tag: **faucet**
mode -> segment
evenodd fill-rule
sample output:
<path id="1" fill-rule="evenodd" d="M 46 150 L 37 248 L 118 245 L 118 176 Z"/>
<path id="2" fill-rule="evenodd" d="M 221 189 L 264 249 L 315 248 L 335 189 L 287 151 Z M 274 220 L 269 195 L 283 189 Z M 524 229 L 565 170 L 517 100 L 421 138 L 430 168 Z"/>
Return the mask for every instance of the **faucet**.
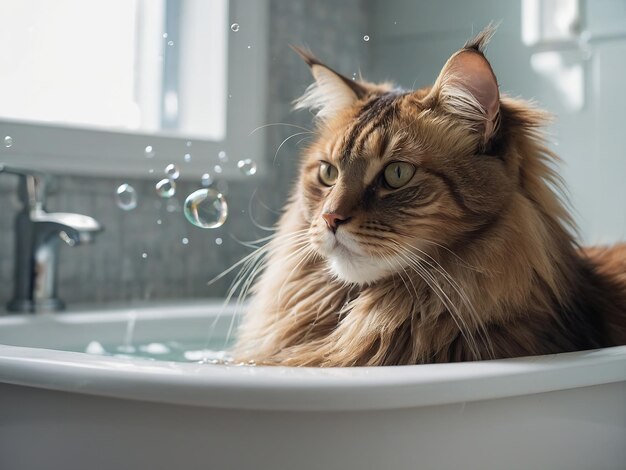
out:
<path id="1" fill-rule="evenodd" d="M 60 240 L 71 246 L 91 242 L 96 234 L 103 229 L 99 222 L 88 216 L 70 213 L 50 213 L 46 211 L 46 176 L 37 172 L 7 166 L 0 164 L 0 172 L 19 176 L 18 196 L 22 206 L 15 219 L 15 229 L 14 296 L 7 306 L 8 310 L 14 312 L 47 312 L 64 310 L 65 306 L 57 294 L 58 252 Z"/>

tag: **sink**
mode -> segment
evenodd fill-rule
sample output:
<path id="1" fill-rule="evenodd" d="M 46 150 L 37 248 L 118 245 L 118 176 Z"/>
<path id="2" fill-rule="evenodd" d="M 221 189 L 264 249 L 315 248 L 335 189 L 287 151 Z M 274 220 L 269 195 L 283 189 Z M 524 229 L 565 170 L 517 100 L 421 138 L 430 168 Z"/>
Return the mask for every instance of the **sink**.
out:
<path id="1" fill-rule="evenodd" d="M 457 468 L 557 469 L 622 468 L 626 458 L 626 346 L 548 356 L 465 363 L 369 368 L 296 368 L 210 363 L 198 351 L 223 349 L 238 320 L 234 307 L 208 301 L 98 309 L 85 308 L 62 314 L 0 316 L 0 468 L 12 470 L 50 468 L 75 469 L 269 468 L 328 469 Z M 155 348 L 142 356 L 128 351 L 149 351 L 155 343 L 169 350 Z M 175 346 L 195 354 L 169 354 Z"/>

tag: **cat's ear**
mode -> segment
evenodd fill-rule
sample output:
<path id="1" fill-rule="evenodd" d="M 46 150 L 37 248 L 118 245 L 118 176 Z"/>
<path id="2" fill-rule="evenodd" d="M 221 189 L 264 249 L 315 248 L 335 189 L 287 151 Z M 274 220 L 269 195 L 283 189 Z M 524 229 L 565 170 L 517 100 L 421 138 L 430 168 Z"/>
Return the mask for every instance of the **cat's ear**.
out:
<path id="1" fill-rule="evenodd" d="M 322 120 L 330 119 L 340 111 L 349 107 L 367 94 L 367 89 L 357 82 L 338 73 L 320 62 L 311 52 L 295 46 L 291 46 L 310 67 L 315 82 L 308 87 L 303 96 L 294 102 L 294 109 L 311 109 Z"/>
<path id="2" fill-rule="evenodd" d="M 446 63 L 432 89 L 425 100 L 434 107 L 438 107 L 449 114 L 458 118 L 480 134 L 481 146 L 485 147 L 493 136 L 498 127 L 500 106 L 500 98 L 497 79 L 490 65 L 483 52 L 487 43 L 495 31 L 495 27 L 490 25 L 473 39 L 467 42 L 463 49 L 454 54 Z"/>

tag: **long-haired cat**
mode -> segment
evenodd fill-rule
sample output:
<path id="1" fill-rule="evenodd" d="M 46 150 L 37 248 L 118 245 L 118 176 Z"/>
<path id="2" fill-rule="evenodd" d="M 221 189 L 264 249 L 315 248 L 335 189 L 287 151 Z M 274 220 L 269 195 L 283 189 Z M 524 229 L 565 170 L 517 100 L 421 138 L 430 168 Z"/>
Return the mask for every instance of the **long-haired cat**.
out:
<path id="1" fill-rule="evenodd" d="M 496 77 L 483 52 L 493 29 L 487 28 L 448 60 L 433 86 L 412 91 L 347 79 L 323 64 L 306 51 L 298 50 L 311 69 L 315 82 L 297 102 L 296 107 L 317 111 L 316 141 L 305 151 L 298 181 L 279 221 L 277 234 L 268 246 L 266 266 L 254 289 L 251 307 L 240 328 L 234 357 L 263 364 L 302 366 L 348 366 L 393 365 L 488 359 L 566 352 L 626 343 L 626 244 L 609 249 L 580 250 L 572 237 L 572 221 L 557 193 L 561 181 L 551 167 L 556 157 L 544 146 L 540 130 L 546 116 L 526 102 L 500 95 Z"/>

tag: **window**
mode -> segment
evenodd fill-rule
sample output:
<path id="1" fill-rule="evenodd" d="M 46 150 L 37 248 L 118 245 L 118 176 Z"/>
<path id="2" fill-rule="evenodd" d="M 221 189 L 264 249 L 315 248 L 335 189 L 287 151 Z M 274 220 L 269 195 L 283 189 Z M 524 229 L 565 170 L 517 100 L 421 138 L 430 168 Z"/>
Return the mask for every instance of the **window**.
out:
<path id="1" fill-rule="evenodd" d="M 253 149 L 262 148 L 259 135 L 249 135 L 254 128 L 264 124 L 266 23 L 267 7 L 265 1 L 255 2 L 216 0 L 104 0 L 85 2 L 81 0 L 5 0 L 2 7 L 4 18 L 11 18 L 0 31 L 0 130 L 14 139 L 15 145 L 0 154 L 1 161 L 43 170 L 70 170 L 78 173 L 119 174 L 112 162 L 124 160 L 124 174 L 148 175 L 145 165 L 133 164 L 148 144 L 156 150 L 155 165 L 182 153 L 189 140 L 197 153 L 215 157 L 220 150 L 247 157 L 254 155 Z M 203 167 L 187 174 L 196 176 L 207 169 L 206 158 Z M 242 23 L 241 31 L 231 31 L 232 23 Z M 253 84 L 243 81 L 240 77 L 254 78 Z M 262 171 L 262 159 L 255 155 Z"/>

